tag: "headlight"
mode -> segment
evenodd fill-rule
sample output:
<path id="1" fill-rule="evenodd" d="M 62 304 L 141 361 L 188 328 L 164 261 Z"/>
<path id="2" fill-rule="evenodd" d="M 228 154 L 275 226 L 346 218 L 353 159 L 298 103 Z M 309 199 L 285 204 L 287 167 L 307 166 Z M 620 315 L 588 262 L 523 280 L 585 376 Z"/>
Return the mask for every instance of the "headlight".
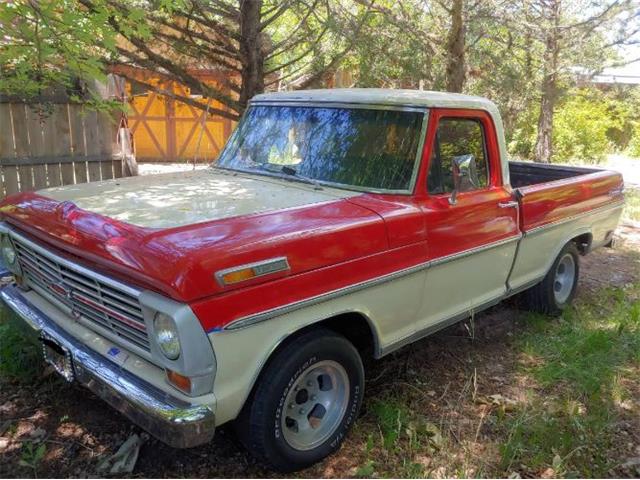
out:
<path id="1" fill-rule="evenodd" d="M 157 313 L 154 319 L 154 328 L 157 342 L 163 354 L 170 360 L 176 360 L 179 356 L 181 351 L 181 347 L 176 325 L 172 318 L 162 313 Z"/>
<path id="2" fill-rule="evenodd" d="M 16 265 L 17 255 L 11 241 L 7 235 L 4 235 L 1 242 L 2 256 L 8 268 L 12 268 Z"/>

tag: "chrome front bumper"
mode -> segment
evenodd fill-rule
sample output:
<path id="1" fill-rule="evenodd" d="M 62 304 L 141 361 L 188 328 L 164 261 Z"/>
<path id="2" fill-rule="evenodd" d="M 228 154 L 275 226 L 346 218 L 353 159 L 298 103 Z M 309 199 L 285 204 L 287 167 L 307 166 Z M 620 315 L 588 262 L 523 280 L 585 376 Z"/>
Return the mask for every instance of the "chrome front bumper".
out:
<path id="1" fill-rule="evenodd" d="M 206 406 L 190 404 L 163 391 L 125 370 L 113 362 L 95 352 L 64 331 L 45 314 L 26 300 L 17 286 L 11 285 L 0 290 L 0 298 L 13 314 L 12 317 L 36 337 L 42 334 L 52 338 L 71 353 L 75 379 L 128 418 L 157 438 L 170 446 L 178 448 L 187 448 L 206 443 L 213 438 L 215 427 L 214 412 Z"/>

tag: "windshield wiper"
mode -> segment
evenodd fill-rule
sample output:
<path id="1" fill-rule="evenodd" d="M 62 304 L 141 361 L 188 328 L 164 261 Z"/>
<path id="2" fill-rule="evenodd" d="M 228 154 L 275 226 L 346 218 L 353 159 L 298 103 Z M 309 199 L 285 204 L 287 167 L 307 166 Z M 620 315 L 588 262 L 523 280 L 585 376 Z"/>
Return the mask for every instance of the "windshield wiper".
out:
<path id="1" fill-rule="evenodd" d="M 317 180 L 303 175 L 298 173 L 296 169 L 288 166 L 284 166 L 281 168 L 281 172 L 289 176 L 295 177 L 299 179 L 307 182 L 314 185 L 314 189 L 318 190 L 322 190 L 323 188 Z"/>

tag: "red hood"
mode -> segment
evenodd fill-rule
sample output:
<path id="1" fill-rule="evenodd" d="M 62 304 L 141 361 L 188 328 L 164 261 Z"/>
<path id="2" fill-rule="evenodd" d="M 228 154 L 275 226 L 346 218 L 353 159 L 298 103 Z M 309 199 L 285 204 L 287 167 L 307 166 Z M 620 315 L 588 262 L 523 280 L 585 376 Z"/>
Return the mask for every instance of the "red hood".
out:
<path id="1" fill-rule="evenodd" d="M 81 209 L 71 202 L 58 201 L 33 193 L 23 193 L 6 198 L 0 205 L 4 220 L 43 243 L 50 244 L 61 253 L 74 256 L 75 260 L 124 281 L 164 293 L 179 301 L 188 302 L 218 293 L 224 290 L 215 282 L 214 273 L 223 269 L 280 256 L 288 257 L 292 275 L 375 253 L 389 247 L 383 219 L 370 210 L 344 199 L 339 199 L 287 209 L 229 218 L 175 228 L 155 229 L 136 226 Z"/>

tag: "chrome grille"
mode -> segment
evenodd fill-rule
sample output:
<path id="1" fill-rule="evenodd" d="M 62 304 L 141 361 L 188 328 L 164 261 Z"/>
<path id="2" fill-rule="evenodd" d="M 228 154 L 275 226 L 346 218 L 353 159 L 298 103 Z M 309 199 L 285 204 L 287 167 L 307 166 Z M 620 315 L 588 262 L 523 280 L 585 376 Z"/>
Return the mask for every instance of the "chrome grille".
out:
<path id="1" fill-rule="evenodd" d="M 12 240 L 16 250 L 21 269 L 32 287 L 37 287 L 55 298 L 69 308 L 79 320 L 84 320 L 88 327 L 96 326 L 109 332 L 114 336 L 131 343 L 148 352 L 150 351 L 148 336 L 141 307 L 136 296 L 131 293 L 86 274 L 80 269 L 74 269 L 59 261 L 52 255 L 47 255 L 13 235 Z"/>

